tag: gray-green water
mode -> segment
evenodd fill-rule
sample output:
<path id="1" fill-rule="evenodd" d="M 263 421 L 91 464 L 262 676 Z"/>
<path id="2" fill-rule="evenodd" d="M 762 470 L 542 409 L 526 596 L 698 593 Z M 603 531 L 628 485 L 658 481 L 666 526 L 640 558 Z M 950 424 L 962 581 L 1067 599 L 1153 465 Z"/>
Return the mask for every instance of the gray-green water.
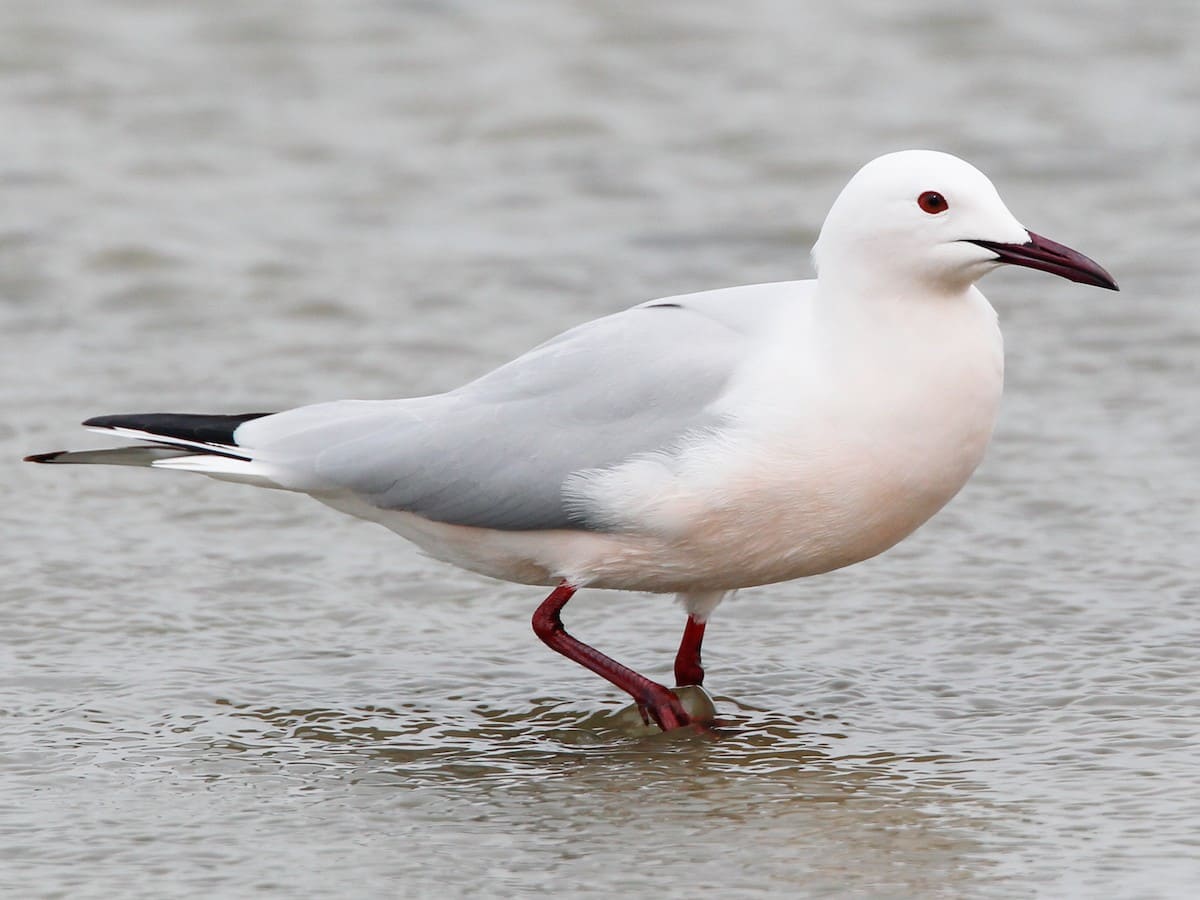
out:
<path id="1" fill-rule="evenodd" d="M 794 3 L 155 2 L 0 2 L 0 642 L 0 893 L 11 897 L 655 895 L 1192 897 L 1200 880 L 1200 625 L 1197 614 L 1200 307 L 1200 13 L 1193 2 L 838 3 L 819 11 Z M 243 411 L 351 396 L 390 397 L 452 387 L 571 324 L 662 294 L 807 275 L 807 248 L 836 190 L 864 160 L 906 145 L 950 149 L 983 167 L 1027 226 L 1096 256 L 1123 284 L 1116 295 L 1017 270 L 984 282 L 1008 337 L 1009 380 L 1003 416 L 988 462 L 950 509 L 886 557 L 828 577 L 744 592 L 714 616 L 706 646 L 710 685 L 730 726 L 720 736 L 636 736 L 611 717 L 624 703 L 606 684 L 541 647 L 528 628 L 539 590 L 485 581 L 425 560 L 394 536 L 297 497 L 150 471 L 25 467 L 21 455 L 90 441 L 74 424 L 90 414 L 138 410 Z M 570 604 L 566 621 L 581 637 L 664 679 L 683 617 L 665 598 L 588 593 Z"/>

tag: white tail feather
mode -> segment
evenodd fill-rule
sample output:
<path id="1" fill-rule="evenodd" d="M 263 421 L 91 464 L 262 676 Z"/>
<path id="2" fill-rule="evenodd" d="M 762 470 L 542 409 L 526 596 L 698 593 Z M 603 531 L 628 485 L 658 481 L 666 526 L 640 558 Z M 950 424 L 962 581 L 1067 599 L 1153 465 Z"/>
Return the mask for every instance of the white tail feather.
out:
<path id="1" fill-rule="evenodd" d="M 236 459 L 224 456 L 201 454 L 186 454 L 163 458 L 151 463 L 153 467 L 195 472 L 221 480 L 245 483 L 263 487 L 280 488 L 280 484 L 268 477 L 263 465 L 247 459 Z"/>

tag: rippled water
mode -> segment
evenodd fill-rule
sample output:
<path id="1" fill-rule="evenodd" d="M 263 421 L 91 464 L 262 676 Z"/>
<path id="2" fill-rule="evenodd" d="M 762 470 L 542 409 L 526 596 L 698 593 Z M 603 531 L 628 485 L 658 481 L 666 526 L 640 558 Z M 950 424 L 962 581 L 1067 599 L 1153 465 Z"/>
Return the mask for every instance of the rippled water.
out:
<path id="1" fill-rule="evenodd" d="M 816 12 L 792 3 L 341 3 L 157 4 L 146 0 L 4 1 L 0 46 L 1 469 L 0 891 L 7 896 L 504 895 L 558 891 L 571 895 L 1192 896 L 1200 877 L 1198 541 L 1200 144 L 1199 17 L 1192 2 L 1076 6 L 1024 0 L 978 9 L 851 0 Z M 539 646 L 528 625 L 539 591 L 491 582 L 426 561 L 394 536 L 296 497 L 153 472 L 22 467 L 20 455 L 88 441 L 73 425 L 90 414 L 145 409 L 243 411 L 349 396 L 388 397 L 451 387 L 571 324 L 658 295 L 807 274 L 807 247 L 839 186 L 866 159 L 899 146 L 941 146 L 981 165 L 1027 225 L 1097 256 L 1124 287 L 1113 295 L 1026 272 L 1000 272 L 985 284 L 1007 331 L 1010 387 L 990 460 L 946 513 L 886 557 L 819 579 L 744 592 L 715 615 L 705 657 L 724 726 L 713 734 L 645 735 L 609 686 Z M 590 592 L 571 602 L 566 620 L 578 634 L 656 677 L 666 678 L 683 617 L 666 599 Z"/>

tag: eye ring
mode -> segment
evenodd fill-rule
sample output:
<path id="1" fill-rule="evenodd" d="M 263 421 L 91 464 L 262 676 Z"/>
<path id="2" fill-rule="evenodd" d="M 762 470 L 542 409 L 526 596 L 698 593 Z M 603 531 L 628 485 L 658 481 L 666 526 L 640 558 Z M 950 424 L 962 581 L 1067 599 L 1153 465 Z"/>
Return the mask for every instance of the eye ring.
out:
<path id="1" fill-rule="evenodd" d="M 925 212 L 929 214 L 934 215 L 947 211 L 949 207 L 948 202 L 942 194 L 936 191 L 924 191 L 917 199 L 918 206 Z"/>

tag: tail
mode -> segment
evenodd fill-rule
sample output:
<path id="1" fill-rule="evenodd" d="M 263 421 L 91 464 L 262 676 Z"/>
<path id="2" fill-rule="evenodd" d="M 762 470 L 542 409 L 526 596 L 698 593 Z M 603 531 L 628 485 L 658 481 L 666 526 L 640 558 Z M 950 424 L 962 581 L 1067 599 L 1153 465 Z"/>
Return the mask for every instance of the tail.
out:
<path id="1" fill-rule="evenodd" d="M 143 443 L 108 449 L 42 453 L 24 457 L 27 462 L 58 464 L 99 464 L 145 466 L 196 471 L 226 480 L 245 481 L 266 486 L 276 486 L 254 464 L 250 450 L 237 444 L 236 431 L 243 422 L 267 416 L 271 413 L 253 413 L 230 415 L 148 413 L 99 416 L 86 420 L 83 425 L 93 431 L 129 438 Z"/>

